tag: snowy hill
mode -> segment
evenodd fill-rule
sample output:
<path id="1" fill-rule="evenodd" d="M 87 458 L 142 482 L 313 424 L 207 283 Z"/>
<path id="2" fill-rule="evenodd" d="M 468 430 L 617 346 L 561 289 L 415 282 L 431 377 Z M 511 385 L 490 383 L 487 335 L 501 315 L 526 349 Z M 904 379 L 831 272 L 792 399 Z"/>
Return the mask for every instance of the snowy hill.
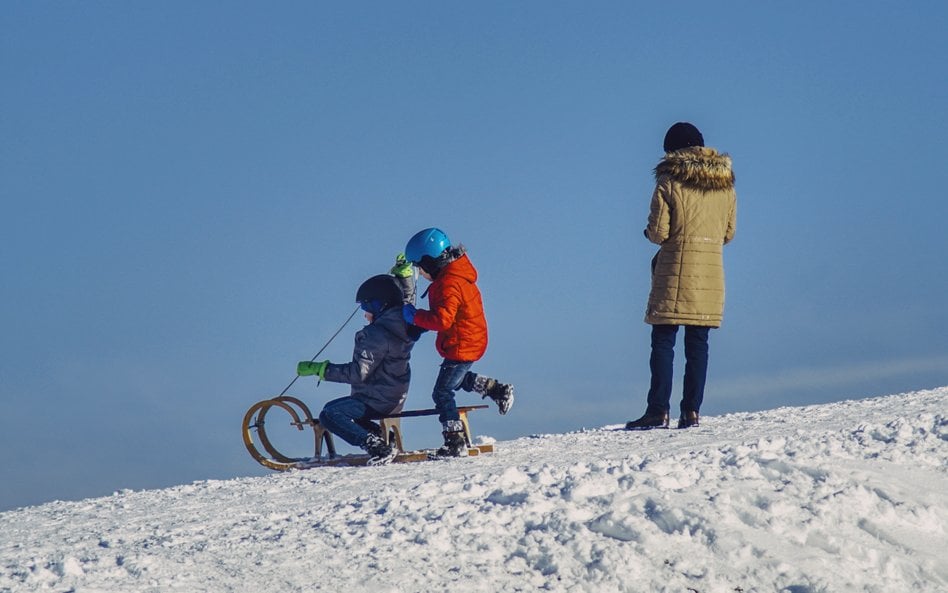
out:
<path id="1" fill-rule="evenodd" d="M 329 591 L 415 592 L 442 591 L 667 591 L 730 592 L 947 591 L 948 580 L 948 387 L 935 390 L 826 405 L 704 418 L 701 428 L 635 433 L 605 429 L 535 436 L 497 443 L 497 454 L 477 458 L 368 468 L 324 468 L 256 478 L 201 482 L 157 491 L 129 492 L 77 502 L 57 502 L 0 514 L 0 592 L 189 592 L 203 591 L 290 592 Z"/>

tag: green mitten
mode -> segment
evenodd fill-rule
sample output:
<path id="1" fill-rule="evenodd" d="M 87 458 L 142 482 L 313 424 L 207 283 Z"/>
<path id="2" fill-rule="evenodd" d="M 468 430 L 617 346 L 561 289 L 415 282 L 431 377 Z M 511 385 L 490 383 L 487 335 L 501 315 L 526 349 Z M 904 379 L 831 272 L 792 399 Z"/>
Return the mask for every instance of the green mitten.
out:
<path id="1" fill-rule="evenodd" d="M 413 273 L 412 264 L 406 260 L 404 253 L 399 253 L 396 257 L 395 264 L 390 271 L 391 274 L 397 277 L 406 278 L 412 276 Z"/>
<path id="2" fill-rule="evenodd" d="M 297 372 L 299 376 L 310 376 L 317 375 L 321 380 L 325 379 L 326 367 L 330 364 L 328 360 L 319 362 L 303 361 L 299 362 L 297 368 Z"/>

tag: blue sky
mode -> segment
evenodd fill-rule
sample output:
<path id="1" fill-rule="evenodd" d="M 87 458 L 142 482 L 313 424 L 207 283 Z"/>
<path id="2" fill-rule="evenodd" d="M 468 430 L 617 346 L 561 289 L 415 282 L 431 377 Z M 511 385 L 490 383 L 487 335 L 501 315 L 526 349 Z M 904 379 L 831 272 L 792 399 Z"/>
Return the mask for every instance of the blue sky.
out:
<path id="1" fill-rule="evenodd" d="M 0 321 L 0 450 L 0 508 L 265 472 L 246 454 L 239 436 L 240 418 L 253 402 L 278 394 L 351 312 L 358 283 L 385 270 L 415 230 L 436 225 L 467 247 L 480 276 L 492 336 L 489 351 L 475 369 L 516 384 L 518 404 L 506 418 L 490 410 L 472 418 L 475 432 L 503 439 L 624 422 L 645 410 L 649 327 L 642 322 L 654 247 L 641 236 L 664 132 L 674 121 L 692 121 L 711 145 L 734 157 L 739 205 L 737 238 L 725 251 L 728 291 L 724 326 L 712 334 L 711 368 L 703 413 L 710 415 L 908 391 L 948 384 L 947 269 L 948 109 L 948 8 L 941 2 L 726 3 L 407 2 L 5 3 L 0 10 Z M 428 407 L 438 361 L 430 336 L 415 348 L 410 408 Z M 314 407 L 348 392 L 345 386 L 301 380 L 290 391 Z M 433 446 L 440 440 L 436 420 L 414 420 L 406 428 L 409 446 Z M 335 362 L 348 360 L 358 316 L 324 353 Z"/>

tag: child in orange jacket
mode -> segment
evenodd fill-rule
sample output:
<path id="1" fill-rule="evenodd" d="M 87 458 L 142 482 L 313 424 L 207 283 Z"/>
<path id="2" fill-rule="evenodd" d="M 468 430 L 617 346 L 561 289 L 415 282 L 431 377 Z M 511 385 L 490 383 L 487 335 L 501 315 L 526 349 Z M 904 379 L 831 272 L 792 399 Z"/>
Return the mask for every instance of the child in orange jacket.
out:
<path id="1" fill-rule="evenodd" d="M 462 246 L 452 247 L 446 234 L 438 228 L 429 228 L 416 233 L 408 242 L 405 252 L 407 260 L 420 268 L 422 276 L 431 282 L 428 292 L 429 310 L 417 309 L 409 303 L 402 307 L 405 321 L 418 327 L 437 332 L 436 347 L 443 359 L 432 395 L 443 428 L 444 444 L 436 453 L 440 456 L 461 456 L 466 453 L 466 443 L 455 400 L 455 390 L 475 391 L 497 403 L 500 414 L 506 414 L 513 405 L 514 397 L 512 385 L 501 383 L 489 377 L 471 372 L 470 367 L 485 354 L 488 342 L 488 332 L 480 292 L 476 284 L 477 272 Z"/>

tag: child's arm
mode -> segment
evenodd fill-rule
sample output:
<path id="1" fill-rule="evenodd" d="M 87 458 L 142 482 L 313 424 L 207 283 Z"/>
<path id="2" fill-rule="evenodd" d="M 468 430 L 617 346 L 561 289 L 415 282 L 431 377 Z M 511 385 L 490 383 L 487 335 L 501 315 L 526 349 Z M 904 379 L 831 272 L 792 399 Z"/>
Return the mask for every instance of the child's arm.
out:
<path id="1" fill-rule="evenodd" d="M 424 329 L 436 331 L 444 331 L 452 327 L 462 302 L 460 291 L 453 287 L 447 287 L 443 294 L 432 294 L 431 305 L 431 310 L 416 310 L 414 317 L 413 324 Z"/>
<path id="2" fill-rule="evenodd" d="M 402 291 L 404 304 L 408 304 L 415 305 L 416 301 L 415 292 L 416 294 L 416 285 L 413 267 L 405 258 L 404 254 L 399 253 L 396 257 L 395 264 L 390 270 L 390 274 L 394 276 Z"/>
<path id="3" fill-rule="evenodd" d="M 324 377 L 326 381 L 350 384 L 350 385 L 370 383 L 375 370 L 384 359 L 387 348 L 385 331 L 370 325 L 363 330 L 357 337 L 351 362 L 342 364 L 329 364 L 326 368 Z"/>

